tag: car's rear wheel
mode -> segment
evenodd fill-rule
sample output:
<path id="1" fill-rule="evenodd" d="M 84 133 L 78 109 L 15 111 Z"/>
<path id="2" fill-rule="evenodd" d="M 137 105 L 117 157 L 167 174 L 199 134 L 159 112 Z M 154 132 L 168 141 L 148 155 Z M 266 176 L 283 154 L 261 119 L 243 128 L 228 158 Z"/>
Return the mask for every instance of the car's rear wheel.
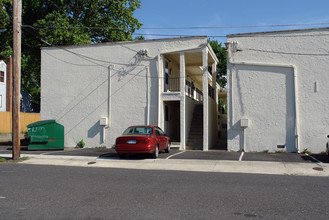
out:
<path id="1" fill-rule="evenodd" d="M 157 157 L 158 159 L 159 153 L 159 147 L 160 146 L 156 145 L 156 149 L 155 150 L 152 154 L 152 158 L 156 159 Z"/>
<path id="2" fill-rule="evenodd" d="M 168 142 L 167 147 L 165 150 L 165 153 L 169 153 L 170 152 L 170 148 L 171 144 L 172 143 Z"/>

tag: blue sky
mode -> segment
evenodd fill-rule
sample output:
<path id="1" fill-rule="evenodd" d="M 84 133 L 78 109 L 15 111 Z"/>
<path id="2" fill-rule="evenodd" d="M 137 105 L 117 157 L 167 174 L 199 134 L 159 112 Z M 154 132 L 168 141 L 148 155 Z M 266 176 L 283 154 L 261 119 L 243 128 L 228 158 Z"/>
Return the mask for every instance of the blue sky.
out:
<path id="1" fill-rule="evenodd" d="M 163 38 L 171 36 L 154 36 L 146 34 L 187 35 L 225 36 L 228 34 L 293 29 L 299 29 L 319 27 L 329 27 L 329 0 L 270 0 L 222 0 L 168 0 L 164 1 L 152 0 L 141 0 L 141 8 L 135 11 L 134 16 L 143 24 L 143 28 L 158 27 L 220 27 L 253 26 L 299 24 L 328 23 L 323 25 L 300 26 L 278 27 L 237 28 L 211 29 L 181 29 L 167 30 L 145 29 L 137 30 L 136 33 L 144 34 L 145 39 Z M 223 42 L 227 41 L 225 37 L 210 38 Z"/>

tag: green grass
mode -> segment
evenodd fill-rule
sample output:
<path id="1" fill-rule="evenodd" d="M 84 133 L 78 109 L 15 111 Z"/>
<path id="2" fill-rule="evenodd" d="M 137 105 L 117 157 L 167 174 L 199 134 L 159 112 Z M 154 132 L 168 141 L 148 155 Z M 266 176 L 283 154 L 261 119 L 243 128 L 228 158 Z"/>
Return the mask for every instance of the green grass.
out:
<path id="1" fill-rule="evenodd" d="M 300 153 L 305 154 L 310 154 L 312 152 L 310 151 L 306 148 Z"/>
<path id="2" fill-rule="evenodd" d="M 14 159 L 8 159 L 0 157 L 0 162 L 15 163 L 17 163 L 30 159 L 29 157 L 22 157 L 18 159 L 12 160 Z"/>

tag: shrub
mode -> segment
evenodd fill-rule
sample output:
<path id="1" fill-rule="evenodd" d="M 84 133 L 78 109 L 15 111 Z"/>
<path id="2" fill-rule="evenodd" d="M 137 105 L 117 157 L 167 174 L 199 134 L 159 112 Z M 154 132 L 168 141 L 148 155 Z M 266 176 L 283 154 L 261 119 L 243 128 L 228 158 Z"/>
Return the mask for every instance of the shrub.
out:
<path id="1" fill-rule="evenodd" d="M 84 148 L 85 144 L 85 143 L 82 138 L 77 144 L 77 147 L 82 148 Z"/>

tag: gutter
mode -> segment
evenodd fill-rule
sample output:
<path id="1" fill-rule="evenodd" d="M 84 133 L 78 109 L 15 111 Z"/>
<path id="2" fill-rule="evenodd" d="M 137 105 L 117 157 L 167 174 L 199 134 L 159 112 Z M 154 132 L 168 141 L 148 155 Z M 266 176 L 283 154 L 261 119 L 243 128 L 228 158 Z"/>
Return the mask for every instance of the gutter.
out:
<path id="1" fill-rule="evenodd" d="M 253 62 L 241 62 L 233 61 L 232 58 L 231 54 L 233 50 L 232 48 L 232 44 L 233 42 L 226 42 L 228 43 L 225 43 L 228 53 L 228 63 L 232 65 L 237 65 L 254 66 L 275 67 L 291 68 L 293 69 L 294 83 L 294 91 L 295 109 L 294 107 L 295 115 L 295 139 L 296 149 L 297 153 L 300 153 L 299 138 L 299 131 L 298 110 L 298 100 L 297 77 L 297 68 L 295 65 L 289 64 L 273 63 L 265 62 L 267 63 Z M 233 106 L 231 106 L 232 112 L 232 119 L 233 117 Z M 231 80 L 233 86 L 233 74 Z M 233 98 L 233 88 L 231 94 Z M 233 49 L 236 50 L 233 52 L 239 51 L 235 49 L 237 48 Z M 237 43 L 238 42 L 234 42 L 235 43 Z"/>

